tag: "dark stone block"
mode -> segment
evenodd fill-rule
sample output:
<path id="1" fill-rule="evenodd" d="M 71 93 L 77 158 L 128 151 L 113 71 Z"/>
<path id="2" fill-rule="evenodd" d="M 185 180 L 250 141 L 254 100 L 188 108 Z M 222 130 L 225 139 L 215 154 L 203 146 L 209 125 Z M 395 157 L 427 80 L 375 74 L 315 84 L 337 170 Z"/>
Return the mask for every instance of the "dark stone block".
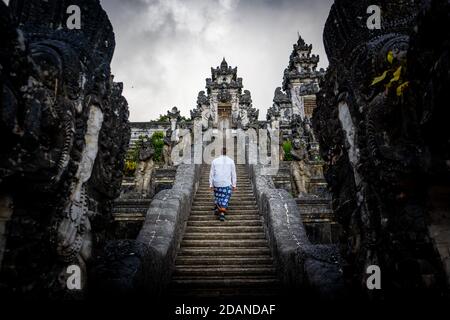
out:
<path id="1" fill-rule="evenodd" d="M 117 240 L 108 242 L 101 252 L 95 257 L 94 266 L 89 275 L 91 279 L 89 292 L 92 299 L 101 294 L 102 299 L 115 298 L 124 298 L 129 299 L 138 298 L 142 298 L 142 295 L 159 295 L 162 288 L 157 285 L 163 274 L 162 264 L 160 255 L 156 250 L 141 243 L 135 240 Z"/>

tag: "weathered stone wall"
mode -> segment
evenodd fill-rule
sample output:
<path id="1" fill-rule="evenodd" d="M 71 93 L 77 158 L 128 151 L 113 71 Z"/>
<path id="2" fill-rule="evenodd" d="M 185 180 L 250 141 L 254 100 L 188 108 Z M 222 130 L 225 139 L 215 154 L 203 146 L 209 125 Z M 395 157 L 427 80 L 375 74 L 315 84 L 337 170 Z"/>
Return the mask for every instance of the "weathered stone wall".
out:
<path id="1" fill-rule="evenodd" d="M 325 27 L 324 40 L 330 66 L 318 97 L 318 107 L 314 114 L 314 129 L 320 143 L 322 157 L 325 161 L 325 175 L 333 194 L 333 209 L 344 230 L 341 252 L 345 260 L 344 271 L 348 286 L 363 295 L 398 297 L 398 289 L 403 289 L 402 294 L 419 294 L 421 289 L 435 289 L 442 292 L 446 282 L 443 276 L 443 264 L 436 254 L 435 242 L 448 243 L 445 239 L 438 240 L 429 232 L 430 222 L 443 226 L 440 230 L 448 230 L 449 194 L 449 144 L 448 113 L 443 106 L 448 104 L 449 67 L 448 60 L 449 32 L 436 36 L 436 32 L 449 30 L 449 1 L 406 1 L 377 1 L 382 8 L 382 30 L 368 30 L 365 19 L 354 19 L 364 14 L 371 1 L 336 0 Z M 381 269 L 383 290 L 368 292 L 366 285 L 366 267 L 377 264 Z M 374 84 L 375 78 L 381 75 L 387 70 L 387 78 Z M 396 80 L 392 74 L 401 67 L 400 77 Z M 401 83 L 410 85 L 402 91 Z M 433 218 L 434 211 L 440 219 Z M 431 298 L 430 291 L 425 294 Z"/>
<path id="2" fill-rule="evenodd" d="M 140 136 L 145 136 L 150 137 L 156 132 L 165 132 L 171 128 L 171 122 L 130 122 L 131 130 L 131 136 L 129 144 L 129 148 L 133 148 L 135 144 L 139 139 Z"/>
<path id="3" fill-rule="evenodd" d="M 99 254 L 97 265 L 93 271 L 93 276 L 96 280 L 94 292 L 100 291 L 106 294 L 120 294 L 124 292 L 128 294 L 137 294 L 142 291 L 153 296 L 163 294 L 171 279 L 176 255 L 179 248 L 194 197 L 200 178 L 200 165 L 180 165 L 177 170 L 174 186 L 170 189 L 161 191 L 154 197 L 148 210 L 144 224 L 136 240 L 114 241 L 108 244 L 103 253 Z M 120 282 L 115 279 L 122 279 Z"/>
<path id="4" fill-rule="evenodd" d="M 262 165 L 252 165 L 249 170 L 260 213 L 264 220 L 264 224 L 270 247 L 277 265 L 278 273 L 284 286 L 295 295 L 314 293 L 325 299 L 336 299 L 342 294 L 343 286 L 339 262 L 339 255 L 336 247 L 332 245 L 312 245 L 308 238 L 303 225 L 296 201 L 286 190 L 276 189 L 270 177 L 261 174 Z"/>
<path id="5" fill-rule="evenodd" d="M 9 295 L 38 297 L 51 296 L 58 298 L 78 296 L 80 291 L 66 291 L 67 266 L 76 265 L 82 269 L 82 289 L 87 285 L 86 271 L 93 250 L 105 241 L 111 220 L 110 203 L 119 193 L 124 157 L 129 141 L 128 106 L 122 94 L 122 85 L 114 82 L 109 68 L 115 47 L 114 34 L 107 16 L 97 1 L 79 0 L 69 1 L 11 0 L 9 9 L 0 1 L 0 135 L 0 198 L 9 200 L 8 210 L 2 210 L 8 220 L 2 225 L 1 250 L 3 256 L 0 279 L 2 293 Z M 66 26 L 68 5 L 77 5 L 81 8 L 82 30 L 69 30 Z"/>

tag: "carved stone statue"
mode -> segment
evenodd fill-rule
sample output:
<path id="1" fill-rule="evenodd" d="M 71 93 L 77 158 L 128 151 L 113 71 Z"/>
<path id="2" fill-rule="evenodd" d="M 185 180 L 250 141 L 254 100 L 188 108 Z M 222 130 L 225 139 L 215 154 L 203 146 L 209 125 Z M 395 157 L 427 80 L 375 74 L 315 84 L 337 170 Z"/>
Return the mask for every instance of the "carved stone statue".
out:
<path id="1" fill-rule="evenodd" d="M 306 144 L 303 140 L 299 138 L 295 138 L 292 143 L 292 147 L 291 154 L 293 158 L 292 164 L 292 172 L 294 179 L 295 185 L 299 196 L 305 196 L 310 191 L 306 188 L 309 181 L 311 176 L 311 172 L 306 164 L 307 157 Z"/>
<path id="2" fill-rule="evenodd" d="M 330 65 L 318 95 L 318 106 L 314 115 L 314 130 L 320 144 L 322 157 L 327 164 L 325 174 L 332 192 L 336 215 L 348 233 L 342 254 L 356 274 L 345 274 L 358 293 L 365 292 L 366 266 L 375 264 L 381 268 L 390 287 L 383 290 L 383 294 L 392 297 L 400 292 L 395 288 L 413 289 L 416 294 L 426 288 L 441 289 L 442 278 L 450 279 L 450 268 L 443 270 L 444 261 L 448 261 L 448 244 L 436 233 L 429 232 L 440 228 L 439 222 L 433 225 L 433 210 L 429 208 L 433 200 L 432 190 L 436 182 L 433 177 L 440 176 L 439 188 L 449 188 L 448 153 L 448 117 L 442 108 L 448 105 L 449 67 L 449 35 L 447 31 L 435 37 L 436 30 L 448 30 L 450 26 L 450 4 L 446 1 L 378 1 L 383 11 L 383 28 L 379 30 L 368 30 L 365 19 L 354 19 L 360 12 L 364 12 L 371 2 L 367 0 L 356 1 L 341 0 L 334 3 L 325 26 L 324 41 Z M 386 79 L 378 80 L 384 73 Z M 437 248 L 433 243 L 441 243 Z"/>
<path id="3" fill-rule="evenodd" d="M 173 131 L 177 128 L 177 124 L 180 119 L 180 112 L 177 107 L 173 107 L 172 109 L 167 112 L 167 114 L 171 123 L 171 130 Z"/>
<path id="4" fill-rule="evenodd" d="M 164 145 L 162 153 L 164 162 L 164 167 L 167 168 L 172 166 L 173 164 L 172 159 L 171 161 L 172 144 L 173 146 L 172 137 L 172 132 L 170 129 L 166 131 L 166 134 L 164 138 Z"/>
<path id="5" fill-rule="evenodd" d="M 72 264 L 79 265 L 85 275 L 92 249 L 105 241 L 110 219 L 110 201 L 119 195 L 125 154 L 129 142 L 128 105 L 122 94 L 122 85 L 113 82 L 110 66 L 115 46 L 114 34 L 109 19 L 97 0 L 78 0 L 77 4 L 83 8 L 83 28 L 75 31 L 66 28 L 67 15 L 59 0 L 11 0 L 8 7 L 0 1 L 0 22 L 2 29 L 0 36 L 0 133 L 0 190 L 7 190 L 14 209 L 2 237 L 7 241 L 2 243 L 1 281 L 7 278 L 7 284 L 1 283 L 0 288 L 22 295 L 46 295 L 61 298 L 74 294 L 67 291 L 65 280 L 67 276 L 66 267 Z M 101 230 L 93 237 L 92 229 Z"/>
<path id="6" fill-rule="evenodd" d="M 139 152 L 139 162 L 136 171 L 135 181 L 135 185 L 136 191 L 142 195 L 143 197 L 147 197 L 150 191 L 150 185 L 153 171 L 155 167 L 154 163 L 153 158 L 155 151 L 152 144 L 150 140 L 143 143 Z"/>

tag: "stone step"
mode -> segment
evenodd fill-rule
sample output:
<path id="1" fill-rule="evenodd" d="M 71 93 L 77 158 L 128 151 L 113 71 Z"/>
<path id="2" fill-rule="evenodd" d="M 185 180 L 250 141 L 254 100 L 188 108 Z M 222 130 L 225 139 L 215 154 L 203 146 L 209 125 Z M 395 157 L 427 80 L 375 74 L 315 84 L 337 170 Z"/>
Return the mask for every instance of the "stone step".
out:
<path id="1" fill-rule="evenodd" d="M 251 180 L 248 174 L 243 172 L 237 171 L 236 178 L 238 179 L 238 183 L 240 181 L 250 182 Z M 199 180 L 205 180 L 209 181 L 209 173 L 208 171 L 207 175 L 203 175 L 199 177 Z"/>
<path id="2" fill-rule="evenodd" d="M 243 198 L 238 199 L 233 196 L 231 196 L 231 200 L 230 198 L 229 204 L 234 206 L 241 205 L 257 207 L 257 203 L 255 199 L 245 197 Z M 208 206 L 212 208 L 214 205 L 215 198 L 210 197 L 212 198 L 208 199 L 200 198 L 194 198 L 192 205 L 203 206 Z"/>
<path id="3" fill-rule="evenodd" d="M 113 214 L 114 220 L 119 221 L 144 221 L 145 219 L 145 214 L 134 214 L 120 213 L 116 213 L 118 214 Z"/>
<path id="4" fill-rule="evenodd" d="M 248 198 L 246 199 L 252 200 L 256 199 L 254 194 L 253 191 L 249 190 L 240 190 L 233 192 L 231 196 L 232 199 L 237 198 Z M 194 199 L 201 198 L 210 198 L 214 197 L 214 192 L 208 189 L 207 191 L 199 190 L 197 192 Z"/>
<path id="5" fill-rule="evenodd" d="M 225 216 L 250 215 L 257 215 L 259 218 L 259 212 L 255 206 L 253 209 L 248 209 L 250 208 L 245 209 L 237 208 L 233 206 L 230 206 L 226 212 Z M 191 212 L 191 215 L 195 216 L 202 215 L 215 215 L 215 211 L 212 206 L 208 206 L 210 207 L 204 207 L 200 209 L 196 209 Z"/>
<path id="6" fill-rule="evenodd" d="M 197 227 L 204 226 L 204 227 L 209 226 L 225 227 L 226 226 L 261 226 L 262 223 L 261 220 L 257 220 L 227 221 L 221 221 L 215 220 L 217 221 L 188 221 L 187 226 Z"/>
<path id="7" fill-rule="evenodd" d="M 238 189 L 234 191 L 232 191 L 232 195 L 235 196 L 254 196 L 254 193 L 252 188 L 244 188 L 246 189 L 240 188 L 238 186 Z M 204 188 L 200 187 L 197 191 L 196 195 L 200 195 L 198 194 L 205 195 L 214 195 L 214 191 L 207 187 Z"/>
<path id="8" fill-rule="evenodd" d="M 295 199 L 297 204 L 300 205 L 323 205 L 321 204 L 327 205 L 331 205 L 331 199 L 324 197 L 312 197 L 310 198 L 299 198 Z"/>
<path id="9" fill-rule="evenodd" d="M 213 257 L 209 256 L 197 256 L 193 257 L 183 256 L 178 256 L 175 264 L 179 266 L 184 265 L 225 265 L 229 266 L 236 265 L 268 265 L 273 266 L 273 259 L 267 256 L 260 257 L 256 256 L 251 257 L 245 256 L 221 257 Z"/>
<path id="10" fill-rule="evenodd" d="M 251 287 L 244 288 L 240 287 L 216 287 L 196 288 L 182 289 L 172 288 L 171 295 L 173 297 L 177 297 L 180 299 L 189 297 L 190 298 L 195 298 L 199 299 L 208 298 L 223 298 L 248 297 L 252 298 L 259 297 L 263 298 L 274 297 L 278 295 L 280 290 L 277 285 L 271 285 L 265 288 Z"/>
<path id="11" fill-rule="evenodd" d="M 253 191 L 252 187 L 244 187 L 240 188 L 238 187 L 239 188 L 235 191 L 233 191 L 233 194 L 237 194 L 241 193 L 246 194 L 253 194 Z M 197 191 L 197 193 L 202 193 L 213 194 L 213 190 L 212 192 L 209 186 L 200 186 Z"/>
<path id="12" fill-rule="evenodd" d="M 239 178 L 239 176 L 245 177 L 244 176 L 248 179 L 248 171 L 240 169 L 236 169 L 236 174 Z M 209 178 L 210 170 L 206 172 L 204 172 L 200 175 L 202 176 L 200 177 Z"/>
<path id="13" fill-rule="evenodd" d="M 253 194 L 249 193 L 245 194 L 237 194 L 233 193 L 231 196 L 230 201 L 251 201 L 255 203 L 256 199 Z M 215 198 L 214 194 L 211 192 L 207 194 L 198 194 L 198 192 L 194 198 L 194 201 L 199 202 L 206 202 L 214 200 Z"/>
<path id="14" fill-rule="evenodd" d="M 238 184 L 237 186 L 237 190 L 236 190 L 232 192 L 245 191 L 252 191 L 253 189 L 252 185 L 242 185 Z M 199 191 L 209 191 L 211 192 L 209 185 L 210 184 L 199 184 L 198 192 Z"/>
<path id="15" fill-rule="evenodd" d="M 226 211 L 225 215 L 228 216 L 238 217 L 240 216 L 245 217 L 250 216 L 254 216 L 260 218 L 260 216 L 259 212 L 256 207 L 253 209 L 246 209 L 244 210 L 240 209 L 236 209 L 236 208 L 232 206 Z M 207 217 L 211 217 L 217 216 L 216 210 L 215 209 L 213 205 L 209 206 L 209 211 L 208 209 L 196 210 L 191 211 L 190 217 L 197 217 L 202 216 Z"/>
<path id="16" fill-rule="evenodd" d="M 184 239 L 181 244 L 181 248 L 193 247 L 200 248 L 204 247 L 223 248 L 242 248 L 240 247 L 251 248 L 255 247 L 258 248 L 262 248 L 267 247 L 267 241 L 264 239 L 256 239 L 246 240 L 242 239 L 234 240 L 226 240 L 222 239 L 218 240 L 194 240 Z"/>
<path id="17" fill-rule="evenodd" d="M 180 252 L 179 256 L 206 256 L 204 255 L 211 256 L 240 256 L 244 255 L 247 256 L 270 257 L 270 249 L 265 247 L 261 248 L 184 248 L 180 248 Z"/>
<path id="18" fill-rule="evenodd" d="M 152 200 L 153 199 L 140 199 L 132 198 L 128 199 L 124 198 L 118 198 L 113 202 L 114 206 L 149 206 Z"/>
<path id="19" fill-rule="evenodd" d="M 309 212 L 311 213 L 301 213 L 301 216 L 303 220 L 307 220 L 328 221 L 332 221 L 334 220 L 334 216 L 332 212 L 320 213 L 313 213 Z"/>
<path id="20" fill-rule="evenodd" d="M 205 277 L 218 276 L 236 276 L 240 277 L 250 275 L 254 276 L 255 275 L 267 276 L 271 275 L 275 276 L 276 269 L 272 266 L 230 266 L 222 265 L 224 266 L 215 267 L 208 265 L 198 265 L 194 267 L 192 266 L 177 266 L 177 267 L 174 273 L 174 278 L 183 278 L 199 276 Z"/>
<path id="21" fill-rule="evenodd" d="M 309 214 L 316 215 L 326 215 L 333 214 L 333 212 L 331 208 L 327 206 L 323 205 L 309 206 L 304 206 L 300 205 L 298 206 L 300 214 L 305 215 Z"/>
<path id="22" fill-rule="evenodd" d="M 255 199 L 253 192 L 247 191 L 246 192 L 238 191 L 239 192 L 234 192 L 231 197 L 233 199 L 243 198 L 250 199 Z M 197 198 L 202 199 L 207 197 L 211 199 L 213 199 L 214 196 L 213 192 L 209 191 L 198 191 L 194 199 L 196 200 Z"/>
<path id="23" fill-rule="evenodd" d="M 249 179 L 244 179 L 237 177 L 237 184 L 238 186 L 241 185 L 251 186 L 253 184 L 249 181 L 244 181 Z M 209 186 L 209 179 L 200 179 L 199 181 L 199 185 L 202 186 Z"/>
<path id="24" fill-rule="evenodd" d="M 250 181 L 250 178 L 248 173 L 243 171 L 237 170 L 236 173 L 236 177 L 239 181 L 240 178 L 242 181 Z M 209 172 L 206 173 L 208 174 L 202 174 L 200 177 L 200 179 L 207 180 L 209 181 Z"/>
<path id="25" fill-rule="evenodd" d="M 266 240 L 264 232 L 252 233 L 206 233 L 196 232 L 192 232 L 185 235 L 183 240 L 227 240 L 240 239 L 244 240 L 257 239 L 261 239 Z"/>
<path id="26" fill-rule="evenodd" d="M 132 215 L 135 214 L 143 214 L 145 215 L 148 209 L 148 207 L 114 207 L 112 211 L 113 214 L 128 214 Z"/>
<path id="27" fill-rule="evenodd" d="M 275 276 L 271 275 L 265 276 L 248 276 L 242 277 L 212 277 L 203 277 L 199 278 L 193 277 L 188 278 L 186 277 L 173 277 L 173 283 L 180 287 L 188 287 L 190 291 L 190 289 L 194 287 L 208 287 L 227 286 L 250 287 L 265 287 L 271 285 L 278 285 L 278 280 Z"/>
<path id="28" fill-rule="evenodd" d="M 252 185 L 248 177 L 236 177 L 237 181 L 237 185 Z M 209 178 L 200 178 L 199 182 L 201 186 L 202 185 L 208 185 L 209 187 Z"/>
<path id="29" fill-rule="evenodd" d="M 238 177 L 237 185 L 238 187 L 241 186 L 252 186 L 252 184 L 248 181 L 240 181 Z M 199 183 L 200 183 L 201 186 L 209 186 L 209 180 L 210 179 L 206 180 L 201 179 Z"/>
<path id="30" fill-rule="evenodd" d="M 223 223 L 222 225 L 218 226 L 187 226 L 185 234 L 189 234 L 190 232 L 213 233 L 233 233 L 231 234 L 238 233 L 256 233 L 264 232 L 264 228 L 260 225 L 256 226 L 241 226 L 243 225 L 235 226 L 231 226 L 228 224 Z"/>
<path id="31" fill-rule="evenodd" d="M 258 214 L 258 209 L 256 206 L 252 207 L 244 208 L 242 207 L 230 206 L 227 211 L 227 214 Z M 193 206 L 192 210 L 192 214 L 193 213 L 207 214 L 209 212 L 214 212 L 214 207 L 215 206 L 212 205 L 208 206 L 198 206 L 194 208 Z"/>
<path id="32" fill-rule="evenodd" d="M 259 220 L 262 218 L 258 215 L 251 214 L 249 215 L 243 215 L 241 214 L 237 215 L 229 214 L 225 216 L 228 221 L 236 221 L 251 220 L 256 221 L 254 220 Z M 200 214 L 191 214 L 189 221 L 216 221 L 218 218 L 218 216 L 212 213 L 208 215 Z"/>
<path id="33" fill-rule="evenodd" d="M 240 182 L 243 182 L 250 183 L 251 181 L 248 174 L 241 173 L 237 173 L 237 176 L 236 176 L 238 184 Z M 209 183 L 209 174 L 206 176 L 201 176 L 199 179 L 199 181 L 204 181 Z"/>
<path id="34" fill-rule="evenodd" d="M 229 210 L 233 209 L 233 211 L 237 211 L 240 210 L 244 211 L 253 210 L 257 210 L 257 208 L 256 204 L 254 205 L 240 205 L 236 204 L 234 205 L 230 205 Z M 198 205 L 194 202 L 192 206 L 192 211 L 212 211 L 214 206 L 213 203 L 211 203 L 207 205 Z"/>
<path id="35" fill-rule="evenodd" d="M 256 207 L 256 201 L 254 200 L 240 200 L 238 201 L 232 197 L 229 203 L 230 203 L 230 206 L 251 206 Z M 193 203 L 193 205 L 198 206 L 211 206 L 212 201 L 195 199 Z"/>

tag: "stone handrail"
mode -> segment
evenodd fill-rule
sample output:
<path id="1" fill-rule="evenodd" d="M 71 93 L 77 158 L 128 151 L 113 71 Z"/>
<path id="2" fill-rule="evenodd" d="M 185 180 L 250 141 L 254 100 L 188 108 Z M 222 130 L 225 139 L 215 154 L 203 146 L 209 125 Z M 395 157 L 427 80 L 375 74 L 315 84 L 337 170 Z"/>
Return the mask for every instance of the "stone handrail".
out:
<path id="1" fill-rule="evenodd" d="M 309 240 L 303 225 L 298 207 L 294 198 L 286 190 L 276 189 L 270 177 L 261 174 L 262 165 L 250 165 L 249 170 L 260 213 L 264 221 L 264 228 L 269 241 L 269 245 L 276 263 L 279 277 L 284 287 L 297 292 L 300 289 L 308 288 L 325 298 L 334 298 L 343 292 L 342 273 L 338 262 L 339 256 L 336 245 L 313 245 Z"/>
<path id="2" fill-rule="evenodd" d="M 113 241 L 107 244 L 94 270 L 97 290 L 112 292 L 126 293 L 127 296 L 144 293 L 152 295 L 160 295 L 164 293 L 171 279 L 176 256 L 191 208 L 192 202 L 199 184 L 200 172 L 200 165 L 179 165 L 172 189 L 163 190 L 154 197 L 147 212 L 144 224 L 136 240 L 123 240 Z"/>

